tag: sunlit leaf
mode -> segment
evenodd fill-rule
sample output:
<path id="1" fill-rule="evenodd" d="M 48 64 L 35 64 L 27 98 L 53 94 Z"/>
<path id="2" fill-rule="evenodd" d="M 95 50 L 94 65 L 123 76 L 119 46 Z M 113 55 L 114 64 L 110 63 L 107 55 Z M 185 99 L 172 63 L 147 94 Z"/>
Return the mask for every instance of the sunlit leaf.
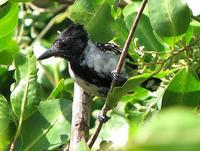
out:
<path id="1" fill-rule="evenodd" d="M 150 21 L 153 28 L 156 32 L 159 35 L 164 37 L 177 36 L 182 34 L 186 32 L 190 22 L 190 10 L 187 4 L 184 0 L 175 0 L 177 1 L 171 0 L 160 0 L 159 2 L 159 4 L 157 0 L 149 0 L 148 5 Z"/>
<path id="2" fill-rule="evenodd" d="M 0 38 L 0 52 L 6 49 L 9 45 L 9 43 L 13 35 L 12 31 L 11 33 L 8 34 L 3 37 Z"/>
<path id="3" fill-rule="evenodd" d="M 112 31 L 111 25 L 114 20 L 113 19 L 111 15 L 111 8 L 109 4 L 109 1 L 103 0 L 77 0 L 74 5 L 71 6 L 68 11 L 69 11 L 70 17 L 71 19 L 76 21 L 77 22 L 84 24 L 87 30 L 90 34 L 91 39 L 95 41 L 107 42 L 111 40 L 113 38 L 114 34 Z"/>
<path id="4" fill-rule="evenodd" d="M 112 93 L 109 93 L 107 97 L 107 102 L 110 108 L 114 108 L 115 106 L 122 96 L 126 95 L 127 93 L 131 91 L 131 92 L 138 86 L 147 79 L 151 77 L 151 74 L 144 74 L 136 76 L 135 76 L 127 80 L 124 85 L 120 87 L 115 87 L 112 91 Z"/>
<path id="5" fill-rule="evenodd" d="M 172 108 L 174 109 L 169 109 L 164 111 L 160 113 L 154 118 L 153 119 L 138 130 L 136 136 L 132 136 L 127 146 L 127 151 L 181 151 L 196 151 L 199 149 L 200 145 L 200 140 L 198 139 L 200 136 L 200 120 L 199 116 L 192 112 L 192 110 L 179 108 Z"/>
<path id="6" fill-rule="evenodd" d="M 86 142 L 83 138 L 77 145 L 75 150 L 78 151 L 90 151 L 89 147 L 88 147 Z"/>
<path id="7" fill-rule="evenodd" d="M 13 64 L 12 63 L 14 58 L 17 53 L 18 51 L 19 53 L 19 47 L 16 41 L 15 41 L 11 39 L 8 44 L 9 44 L 7 48 L 0 52 L 0 64 L 7 65 Z"/>
<path id="8" fill-rule="evenodd" d="M 18 117 L 16 118 L 20 118 L 23 104 L 24 104 L 25 109 L 24 110 L 23 117 L 21 117 L 21 118 L 25 119 L 27 118 L 35 112 L 40 101 L 38 94 L 37 74 L 36 63 L 36 59 L 30 50 L 26 58 L 24 55 L 20 54 L 17 56 L 16 57 L 15 64 L 16 68 L 15 77 L 16 80 L 15 87 L 11 94 L 11 101 L 12 109 L 15 114 Z"/>
<path id="9" fill-rule="evenodd" d="M 50 150 L 67 143 L 69 140 L 71 123 L 70 125 L 71 117 L 71 101 L 69 101 L 65 99 L 56 99 L 58 100 L 53 99 L 55 100 L 42 101 L 38 107 L 38 111 L 33 114 L 30 118 L 25 121 L 24 121 L 21 134 L 22 137 L 19 137 L 18 142 L 17 142 L 19 146 L 16 146 L 16 150 L 21 149 L 24 151 L 43 151 L 47 149 L 49 149 Z"/>
<path id="10" fill-rule="evenodd" d="M 140 45 L 145 47 L 147 50 L 158 51 L 163 51 L 165 49 L 163 45 L 158 41 L 154 35 L 153 30 L 150 23 L 149 19 L 146 15 L 142 15 L 140 19 L 140 21 L 137 27 L 136 31 L 134 35 L 134 38 L 138 38 L 139 42 Z M 133 20 L 136 16 L 137 13 L 133 13 L 125 17 L 125 21 L 128 28 L 130 31 L 131 25 L 132 27 Z"/>
<path id="11" fill-rule="evenodd" d="M 123 10 L 123 14 L 125 18 L 126 17 L 131 14 L 134 13 L 138 12 L 140 7 L 141 7 L 141 2 L 137 1 L 135 1 L 127 5 L 126 6 Z M 143 14 L 148 15 L 148 10 L 146 6 L 143 12 Z"/>
<path id="12" fill-rule="evenodd" d="M 18 3 L 11 3 L 9 2 L 4 5 L 4 6 L 0 8 L 0 38 L 1 38 L 9 34 L 14 31 L 18 21 Z M 1 42 L 0 40 L 0 44 L 1 46 Z"/>
<path id="13" fill-rule="evenodd" d="M 64 83 L 64 79 L 61 79 L 58 84 L 57 86 L 52 92 L 48 98 L 49 99 L 53 99 L 54 97 L 54 99 L 58 97 L 58 96 L 63 90 L 65 88 Z"/>
<path id="14" fill-rule="evenodd" d="M 200 81 L 196 73 L 190 68 L 184 68 L 177 73 L 168 86 L 164 94 L 162 102 L 162 107 L 164 107 L 174 105 L 183 105 L 192 106 L 196 107 L 199 102 L 200 97 Z"/>

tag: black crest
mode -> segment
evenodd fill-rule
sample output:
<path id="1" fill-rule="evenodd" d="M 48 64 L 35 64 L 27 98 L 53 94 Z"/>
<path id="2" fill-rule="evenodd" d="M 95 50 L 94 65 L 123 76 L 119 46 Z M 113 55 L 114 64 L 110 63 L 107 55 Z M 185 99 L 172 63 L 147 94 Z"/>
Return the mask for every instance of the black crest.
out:
<path id="1" fill-rule="evenodd" d="M 65 30 L 61 32 L 57 39 L 58 40 L 66 40 L 71 41 L 69 40 L 73 41 L 78 40 L 86 42 L 88 41 L 88 36 L 86 31 L 85 30 L 83 25 L 76 23 L 71 24 L 66 30 Z"/>
<path id="2" fill-rule="evenodd" d="M 88 36 L 86 30 L 85 30 L 83 25 L 77 23 L 73 23 L 73 24 L 69 26 L 66 30 L 62 31 L 55 42 L 56 44 L 57 42 L 59 46 L 60 44 L 60 49 L 66 50 L 70 51 L 71 55 L 71 56 L 75 57 L 81 54 L 85 48 L 87 44 L 88 40 Z"/>

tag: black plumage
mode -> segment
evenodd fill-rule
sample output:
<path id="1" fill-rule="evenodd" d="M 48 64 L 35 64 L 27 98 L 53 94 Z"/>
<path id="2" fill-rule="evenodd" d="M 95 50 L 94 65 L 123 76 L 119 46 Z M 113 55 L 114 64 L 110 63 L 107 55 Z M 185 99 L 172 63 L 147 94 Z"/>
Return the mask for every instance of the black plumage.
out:
<path id="1" fill-rule="evenodd" d="M 114 70 L 117 64 L 121 50 L 117 45 L 109 43 L 93 43 L 88 37 L 88 35 L 83 26 L 79 24 L 71 24 L 67 29 L 60 33 L 50 49 L 43 54 L 38 58 L 40 60 L 48 58 L 52 56 L 64 58 L 68 60 L 71 70 L 70 75 L 76 82 L 78 84 L 91 94 L 105 97 L 107 94 L 111 84 L 113 77 L 112 71 Z M 125 68 L 123 66 L 120 76 L 122 80 L 121 83 L 122 84 L 128 79 L 128 75 Z M 130 61 L 134 61 L 129 54 L 127 57 Z M 137 68 L 137 66 L 133 66 L 133 68 Z"/>

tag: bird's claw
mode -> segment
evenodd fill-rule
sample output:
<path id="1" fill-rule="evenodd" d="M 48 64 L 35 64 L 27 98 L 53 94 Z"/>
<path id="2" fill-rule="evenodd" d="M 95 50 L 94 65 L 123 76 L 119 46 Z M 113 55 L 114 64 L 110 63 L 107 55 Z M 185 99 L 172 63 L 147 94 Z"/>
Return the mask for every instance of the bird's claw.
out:
<path id="1" fill-rule="evenodd" d="M 99 115 L 98 118 L 99 121 L 105 123 L 111 118 L 105 115 Z"/>
<path id="2" fill-rule="evenodd" d="M 117 84 L 121 85 L 122 84 L 125 82 L 123 77 L 114 70 L 111 72 L 113 77 Z"/>

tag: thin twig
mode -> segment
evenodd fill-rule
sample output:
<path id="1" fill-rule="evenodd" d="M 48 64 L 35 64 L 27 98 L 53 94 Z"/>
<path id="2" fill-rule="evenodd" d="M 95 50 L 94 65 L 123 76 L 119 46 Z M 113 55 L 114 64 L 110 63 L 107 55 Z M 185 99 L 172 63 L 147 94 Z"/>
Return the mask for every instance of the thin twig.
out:
<path id="1" fill-rule="evenodd" d="M 192 15 L 191 18 L 195 20 L 200 23 L 200 18 L 197 17 Z"/>
<path id="2" fill-rule="evenodd" d="M 138 24 L 143 11 L 145 7 L 148 0 L 143 0 L 141 5 L 140 10 L 139 10 L 137 15 L 136 18 L 135 18 L 130 31 L 128 37 L 124 46 L 119 60 L 115 71 L 116 71 L 116 74 L 120 74 L 121 70 L 122 67 L 125 59 L 128 52 L 128 49 L 130 45 L 132 39 L 135 31 Z M 90 138 L 88 142 L 87 143 L 90 149 L 91 147 L 92 149 L 93 144 L 94 144 L 96 139 L 98 136 L 103 124 L 103 121 L 98 121 L 97 126 L 94 133 L 93 134 Z M 109 110 L 109 106 L 107 105 L 107 101 L 105 101 L 105 103 L 101 111 L 101 115 L 103 116 L 107 116 L 106 115 Z M 115 85 L 116 81 L 113 79 L 110 89 L 110 93 Z"/>
<path id="3" fill-rule="evenodd" d="M 98 136 L 103 125 L 103 122 L 102 121 L 98 121 L 98 123 L 97 123 L 95 131 L 88 141 L 87 143 L 89 147 L 89 148 L 93 148 L 92 147 L 96 140 Z M 101 111 L 100 115 L 106 116 L 106 115 L 109 110 L 109 108 L 105 102 L 104 105 L 102 109 L 101 110 Z"/>

